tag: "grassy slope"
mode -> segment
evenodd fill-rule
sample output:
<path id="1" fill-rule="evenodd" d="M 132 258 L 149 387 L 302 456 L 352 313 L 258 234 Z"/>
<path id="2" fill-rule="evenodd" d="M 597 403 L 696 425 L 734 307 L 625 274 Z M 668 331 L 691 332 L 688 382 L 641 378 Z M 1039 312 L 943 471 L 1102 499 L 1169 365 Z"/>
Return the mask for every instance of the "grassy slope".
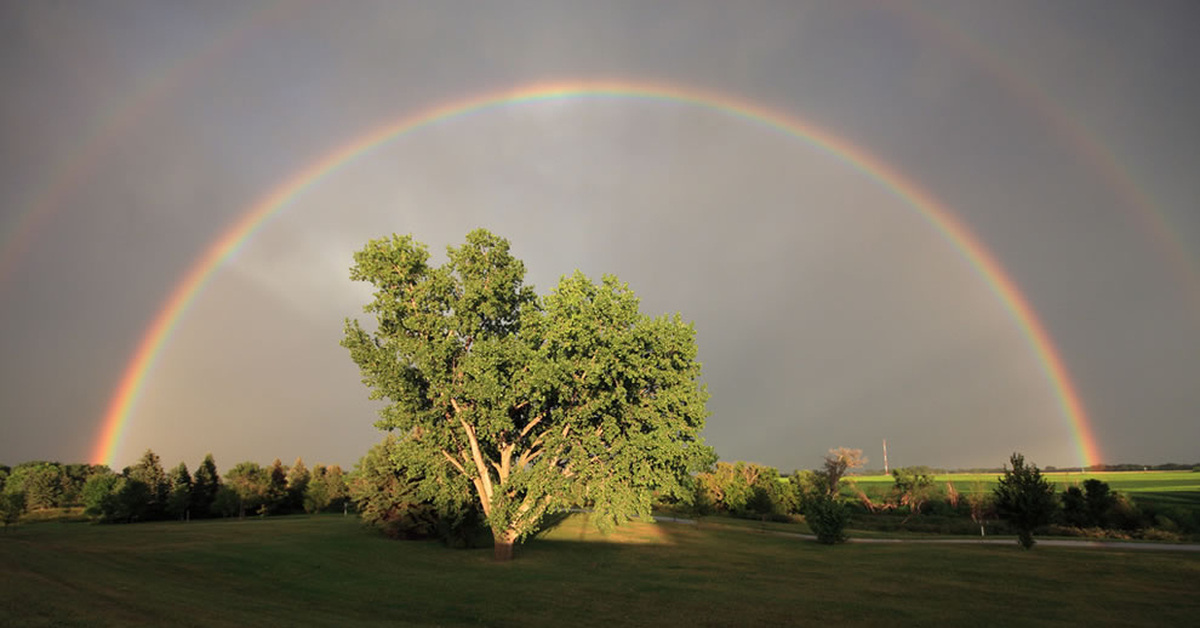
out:
<path id="1" fill-rule="evenodd" d="M 522 548 L 513 564 L 493 564 L 489 551 L 451 551 L 436 544 L 388 541 L 360 527 L 352 517 L 325 516 L 120 526 L 54 523 L 22 526 L 0 537 L 0 625 L 208 625 L 360 625 L 409 623 L 447 625 L 772 625 L 825 621 L 838 625 L 1087 625 L 1186 625 L 1200 614 L 1200 555 L 1045 548 L 1026 553 L 1015 546 L 848 545 L 833 547 L 741 531 L 670 524 L 631 523 L 612 537 L 602 537 L 578 515 Z"/>

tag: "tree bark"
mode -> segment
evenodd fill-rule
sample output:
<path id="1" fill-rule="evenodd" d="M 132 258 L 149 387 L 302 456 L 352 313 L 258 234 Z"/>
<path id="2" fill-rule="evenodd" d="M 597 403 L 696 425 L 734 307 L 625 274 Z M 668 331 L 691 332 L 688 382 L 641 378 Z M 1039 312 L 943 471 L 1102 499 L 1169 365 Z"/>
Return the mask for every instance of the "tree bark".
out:
<path id="1" fill-rule="evenodd" d="M 507 530 L 494 536 L 494 560 L 501 562 L 506 562 L 513 560 L 513 550 L 516 534 L 511 531 Z"/>

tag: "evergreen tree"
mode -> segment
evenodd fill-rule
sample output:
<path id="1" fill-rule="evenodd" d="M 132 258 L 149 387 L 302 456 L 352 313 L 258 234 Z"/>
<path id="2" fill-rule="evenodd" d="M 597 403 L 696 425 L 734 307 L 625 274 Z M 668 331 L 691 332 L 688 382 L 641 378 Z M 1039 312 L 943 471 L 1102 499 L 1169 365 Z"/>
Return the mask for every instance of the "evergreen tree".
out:
<path id="1" fill-rule="evenodd" d="M 1017 530 L 1019 544 L 1026 549 L 1030 549 L 1035 543 L 1033 532 L 1036 528 L 1048 524 L 1057 506 L 1054 496 L 1054 485 L 1043 477 L 1036 465 L 1031 464 L 1027 466 L 1022 455 L 1015 453 L 1010 458 L 1012 469 L 1006 468 L 1003 477 L 999 478 L 999 484 L 994 490 L 995 498 L 995 508 L 999 517 L 1005 520 Z"/>
<path id="2" fill-rule="evenodd" d="M 197 469 L 193 479 L 191 512 L 193 517 L 202 517 L 221 514 L 213 510 L 213 503 L 222 484 L 212 454 L 208 453 Z"/>
<path id="3" fill-rule="evenodd" d="M 264 497 L 264 505 L 269 513 L 276 513 L 284 507 L 288 495 L 287 488 L 287 469 L 277 457 L 267 469 L 268 481 Z"/>
<path id="4" fill-rule="evenodd" d="M 179 519 L 186 519 L 192 503 L 192 479 L 184 462 L 180 462 L 178 466 L 173 469 L 169 475 L 170 488 L 166 504 L 167 513 L 173 517 Z"/>
<path id="5" fill-rule="evenodd" d="M 137 463 L 128 469 L 126 476 L 130 479 L 140 482 L 146 486 L 147 502 L 140 516 L 149 519 L 162 518 L 166 513 L 166 503 L 170 490 L 170 485 L 158 455 L 148 448 Z"/>
<path id="6" fill-rule="evenodd" d="M 290 512 L 299 512 L 303 511 L 304 505 L 304 495 L 311 476 L 309 471 L 304 464 L 302 459 L 298 457 L 295 462 L 288 471 L 287 480 L 287 494 L 286 509 Z"/>

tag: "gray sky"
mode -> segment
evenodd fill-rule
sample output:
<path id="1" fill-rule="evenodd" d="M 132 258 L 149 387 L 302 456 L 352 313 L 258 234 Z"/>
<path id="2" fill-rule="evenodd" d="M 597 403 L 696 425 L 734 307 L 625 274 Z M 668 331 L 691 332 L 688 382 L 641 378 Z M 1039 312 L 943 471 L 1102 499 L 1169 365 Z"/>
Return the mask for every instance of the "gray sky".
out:
<path id="1" fill-rule="evenodd" d="M 0 334 L 0 462 L 88 459 L 105 410 L 148 325 L 196 258 L 259 198 L 332 150 L 383 123 L 467 97 L 555 79 L 624 79 L 719 92 L 800 118 L 865 149 L 943 201 L 990 249 L 1037 312 L 1075 381 L 1105 462 L 1200 461 L 1200 206 L 1200 95 L 1195 77 L 1199 10 L 1193 2 L 579 2 L 166 3 L 132 1 L 5 3 L 0 7 L 0 243 Z M 169 465 L 214 453 L 222 469 L 246 459 L 352 464 L 381 435 L 355 367 L 339 344 L 342 317 L 359 315 L 368 291 L 347 279 L 352 253 L 370 237 L 409 232 L 439 255 L 477 225 L 508 237 L 542 294 L 565 272 L 616 273 L 637 292 L 647 313 L 678 312 L 695 323 L 711 401 L 706 437 L 725 460 L 753 460 L 786 469 L 813 467 L 831 446 L 860 447 L 877 467 L 886 437 L 891 465 L 998 466 L 1015 450 L 1042 465 L 1078 465 L 1076 440 L 1026 337 L 994 293 L 956 250 L 895 193 L 810 143 L 721 112 L 645 99 L 578 98 L 494 108 L 409 134 L 330 175 L 291 203 L 217 272 L 182 320 L 148 378 L 117 455 L 118 468 L 151 446 Z"/>

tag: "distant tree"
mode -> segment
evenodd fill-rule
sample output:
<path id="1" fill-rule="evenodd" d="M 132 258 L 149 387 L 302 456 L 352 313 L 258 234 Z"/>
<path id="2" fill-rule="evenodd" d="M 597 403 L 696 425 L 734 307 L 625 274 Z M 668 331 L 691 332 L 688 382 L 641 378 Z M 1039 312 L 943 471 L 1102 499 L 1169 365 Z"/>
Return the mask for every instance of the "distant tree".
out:
<path id="1" fill-rule="evenodd" d="M 213 456 L 210 452 L 205 457 L 196 471 L 193 480 L 191 512 L 193 517 L 201 517 L 220 514 L 218 510 L 213 510 L 212 506 L 221 485 L 220 478 Z"/>
<path id="2" fill-rule="evenodd" d="M 689 482 L 689 490 L 688 497 L 684 500 L 688 514 L 698 521 L 704 517 L 714 514 L 717 510 L 716 505 L 712 500 L 712 497 L 705 485 L 698 476 L 692 476 Z"/>
<path id="3" fill-rule="evenodd" d="M 26 505 L 25 494 L 20 491 L 4 491 L 0 496 L 0 519 L 2 519 L 7 530 L 8 526 L 17 523 L 26 509 Z"/>
<path id="4" fill-rule="evenodd" d="M 304 496 L 304 509 L 306 513 L 315 514 L 324 511 L 329 505 L 330 500 L 328 486 L 326 480 L 326 467 L 319 464 L 314 466 Z"/>
<path id="5" fill-rule="evenodd" d="M 311 476 L 302 459 L 298 457 L 289 470 L 287 476 L 287 493 L 286 510 L 293 512 L 298 512 L 303 511 L 304 505 L 304 494 Z"/>
<path id="6" fill-rule="evenodd" d="M 763 466 L 757 476 L 751 484 L 751 494 L 747 507 L 750 512 L 763 519 L 789 514 L 795 506 L 795 497 L 790 485 L 787 481 L 782 480 L 776 468 Z"/>
<path id="7" fill-rule="evenodd" d="M 65 506 L 81 504 L 81 495 L 82 487 L 93 473 L 93 465 L 85 464 L 67 464 L 61 466 L 61 475 L 62 493 L 60 505 Z"/>
<path id="8" fill-rule="evenodd" d="M 267 512 L 276 513 L 285 508 L 288 495 L 287 478 L 287 469 L 277 457 L 267 469 L 268 481 L 264 499 L 264 505 Z"/>
<path id="9" fill-rule="evenodd" d="M 919 514 L 932 493 L 934 477 L 919 468 L 911 468 L 907 467 L 892 470 L 894 481 L 893 490 L 897 499 L 897 504 L 909 507 L 911 514 Z"/>
<path id="10" fill-rule="evenodd" d="M 114 498 L 116 486 L 120 477 L 105 468 L 105 472 L 100 472 L 92 474 L 85 483 L 81 491 L 81 497 L 85 510 L 86 515 L 101 519 L 106 519 L 115 511 Z"/>
<path id="11" fill-rule="evenodd" d="M 979 526 L 981 536 L 985 536 L 985 524 L 987 520 L 994 513 L 994 503 L 992 493 L 986 490 L 982 482 L 976 481 L 972 486 L 971 492 L 967 495 L 966 499 L 968 503 L 972 520 Z"/>
<path id="12" fill-rule="evenodd" d="M 120 477 L 114 485 L 111 499 L 105 502 L 104 519 L 108 521 L 129 523 L 146 520 L 152 518 L 151 504 L 154 497 L 153 491 L 144 481 L 131 477 Z"/>
<path id="13" fill-rule="evenodd" d="M 168 481 L 170 486 L 166 504 L 166 510 L 169 515 L 177 519 L 187 519 L 192 501 L 192 478 L 184 462 L 180 462 L 178 466 L 173 469 L 168 476 Z"/>
<path id="14" fill-rule="evenodd" d="M 1086 498 L 1079 486 L 1070 486 L 1063 493 L 1061 497 L 1062 510 L 1060 514 L 1062 523 L 1066 525 L 1082 528 L 1093 525 Z"/>
<path id="15" fill-rule="evenodd" d="M 849 470 L 863 467 L 868 461 L 861 449 L 840 448 L 830 449 L 824 458 L 823 467 L 820 473 L 826 494 L 831 497 L 835 497 L 839 494 L 841 480 Z"/>
<path id="16" fill-rule="evenodd" d="M 703 500 L 713 504 L 714 509 L 733 514 L 746 512 L 750 499 L 754 494 L 752 487 L 762 469 L 756 465 L 748 465 L 744 462 L 718 462 L 711 471 L 697 474 L 696 480 L 706 495 Z"/>
<path id="17" fill-rule="evenodd" d="M 1111 513 L 1118 504 L 1117 495 L 1111 491 L 1110 485 L 1098 479 L 1090 478 L 1084 481 L 1083 486 L 1086 505 L 1089 517 L 1093 525 L 1100 527 L 1109 527 Z"/>
<path id="18" fill-rule="evenodd" d="M 37 510 L 58 507 L 63 502 L 63 476 L 61 467 L 56 463 L 48 463 L 42 462 L 27 466 L 20 466 L 13 478 L 11 483 L 25 495 L 25 505 L 28 510 Z"/>
<path id="19" fill-rule="evenodd" d="M 128 478 L 143 483 L 146 487 L 148 494 L 148 501 L 142 516 L 151 519 L 163 518 L 166 514 L 166 501 L 171 488 L 160 459 L 152 450 L 147 449 L 137 463 L 130 468 L 126 474 Z"/>
<path id="20" fill-rule="evenodd" d="M 810 470 L 796 470 L 788 477 L 793 496 L 794 504 L 793 513 L 802 513 L 806 510 L 809 503 L 826 492 L 825 483 L 821 476 Z"/>
<path id="21" fill-rule="evenodd" d="M 244 517 L 247 511 L 254 512 L 264 506 L 268 494 L 270 479 L 267 471 L 254 462 L 247 461 L 238 464 L 226 474 L 225 485 L 234 491 L 238 498 L 238 517 Z"/>
<path id="22" fill-rule="evenodd" d="M 227 485 L 223 484 L 218 486 L 216 493 L 213 500 L 210 505 L 210 511 L 213 515 L 227 518 L 237 516 L 243 512 L 243 503 L 237 491 Z"/>
<path id="23" fill-rule="evenodd" d="M 10 468 L 6 465 L 0 465 L 0 493 L 2 493 L 5 487 L 8 478 L 10 473 Z"/>
<path id="24" fill-rule="evenodd" d="M 1035 543 L 1033 532 L 1036 528 L 1049 523 L 1056 507 L 1053 484 L 1043 477 L 1035 464 L 1026 465 L 1024 457 L 1015 452 L 1010 459 L 1011 469 L 1006 468 L 1003 476 L 999 478 L 999 484 L 994 490 L 996 511 L 1000 518 L 1004 519 L 1018 531 L 1018 543 L 1026 549 L 1030 549 Z"/>
<path id="25" fill-rule="evenodd" d="M 335 510 L 342 510 L 349 498 L 349 491 L 345 474 L 339 465 L 334 464 L 327 467 L 324 477 L 329 503 L 328 508 Z"/>
<path id="26" fill-rule="evenodd" d="M 678 317 L 650 318 L 640 312 L 638 300 L 628 286 L 607 275 L 598 285 L 580 272 L 561 278 L 556 289 L 542 299 L 524 282 L 525 264 L 511 255 L 508 241 L 481 229 L 470 232 L 463 246 L 448 248 L 446 264 L 431 266 L 428 249 L 408 236 L 371 241 L 356 255 L 350 278 L 374 285 L 374 301 L 364 308 L 377 319 L 372 332 L 347 319 L 343 341 L 375 398 L 390 400 L 377 426 L 397 431 L 416 442 L 410 463 L 424 467 L 423 482 L 454 500 L 465 494 L 477 499 L 493 532 L 496 559 L 511 559 L 514 544 L 537 530 L 544 515 L 581 505 L 592 509 L 592 520 L 605 529 L 636 515 L 648 516 L 655 496 L 681 497 L 688 473 L 709 464 L 712 452 L 698 438 L 706 413 L 693 328 Z"/>

